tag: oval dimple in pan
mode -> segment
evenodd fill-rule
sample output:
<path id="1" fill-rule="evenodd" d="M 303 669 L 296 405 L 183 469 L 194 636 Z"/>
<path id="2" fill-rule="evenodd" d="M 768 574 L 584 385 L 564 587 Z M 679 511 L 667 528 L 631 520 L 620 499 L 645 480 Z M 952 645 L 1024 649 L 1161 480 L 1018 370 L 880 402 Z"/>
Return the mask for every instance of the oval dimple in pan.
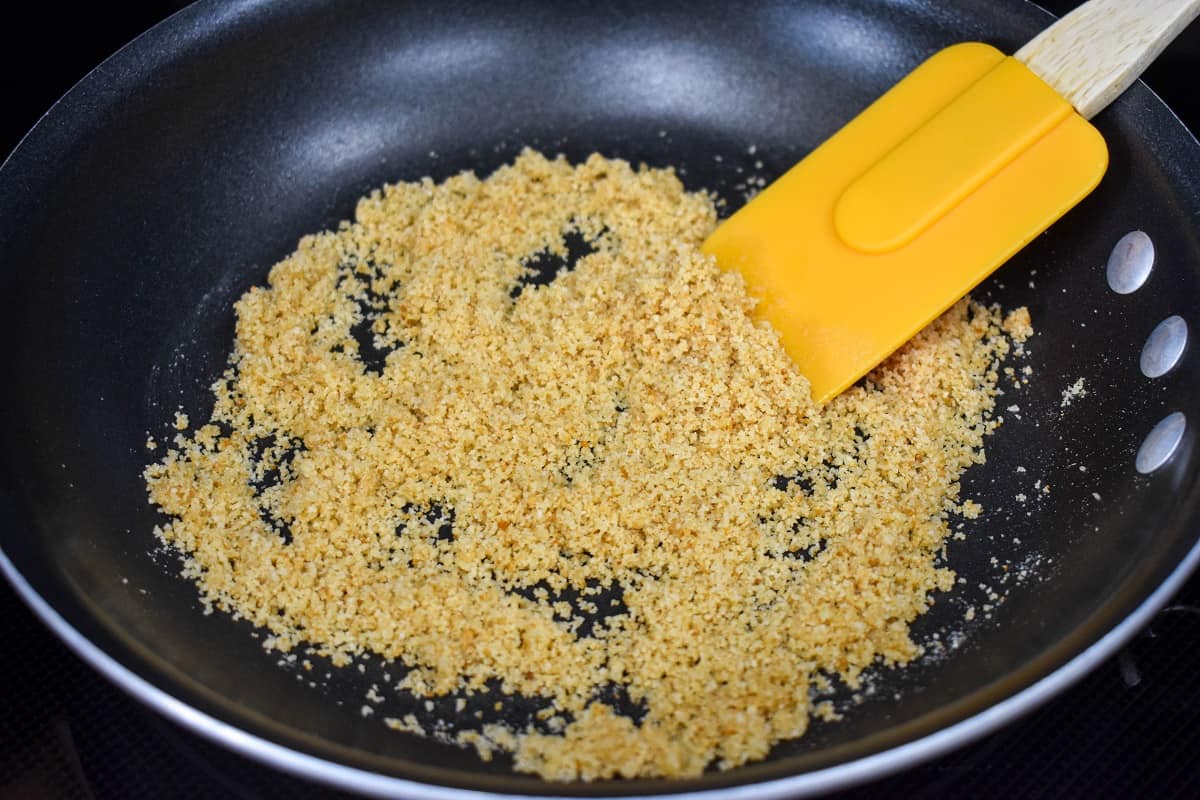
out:
<path id="1" fill-rule="evenodd" d="M 1183 355 L 1188 341 L 1188 328 L 1185 320 L 1180 315 L 1171 315 L 1155 326 L 1143 346 L 1139 360 L 1139 365 L 1144 375 L 1149 378 L 1158 378 L 1163 376 L 1176 366 Z"/>

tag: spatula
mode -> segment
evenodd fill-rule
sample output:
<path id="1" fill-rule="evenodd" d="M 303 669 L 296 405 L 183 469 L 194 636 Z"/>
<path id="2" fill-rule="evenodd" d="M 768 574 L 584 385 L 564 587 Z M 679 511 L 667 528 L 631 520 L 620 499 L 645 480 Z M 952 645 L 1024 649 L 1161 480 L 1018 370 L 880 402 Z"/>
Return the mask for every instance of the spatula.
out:
<path id="1" fill-rule="evenodd" d="M 702 246 L 725 268 L 742 272 L 752 295 L 760 301 L 755 313 L 779 330 L 784 348 L 811 383 L 814 399 L 823 403 L 850 386 L 1086 196 L 1099 182 L 1108 164 L 1107 148 L 1099 132 L 1087 121 L 1120 95 L 1158 54 L 1200 11 L 1200 0 L 1092 0 L 1075 9 L 1009 57 L 985 43 L 959 43 L 935 54 L 716 229 Z"/>

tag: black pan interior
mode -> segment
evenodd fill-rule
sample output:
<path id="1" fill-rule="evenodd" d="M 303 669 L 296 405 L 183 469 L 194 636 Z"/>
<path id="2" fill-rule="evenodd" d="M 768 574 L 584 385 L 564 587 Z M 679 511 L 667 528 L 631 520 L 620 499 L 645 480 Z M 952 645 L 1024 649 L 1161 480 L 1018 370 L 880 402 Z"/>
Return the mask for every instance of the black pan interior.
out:
<path id="1" fill-rule="evenodd" d="M 142 37 L 84 79 L 34 130 L 0 171 L 0 369 L 5 417 L 0 464 L 0 546 L 22 575 L 68 622 L 134 673 L 212 716 L 297 750 L 353 766 L 432 783 L 506 792 L 544 793 L 548 785 L 460 750 L 395 733 L 357 711 L 387 666 L 371 661 L 312 685 L 264 652 L 246 624 L 201 614 L 194 589 L 156 547 L 142 481 L 147 435 L 169 442 L 175 409 L 204 420 L 232 338 L 232 302 L 307 234 L 351 216 L 355 198 L 386 181 L 492 170 L 527 145 L 579 159 L 593 151 L 678 168 L 689 187 L 714 189 L 735 208 L 747 175 L 777 176 L 930 53 L 956 41 L 979 39 L 1011 52 L 1050 19 L 1044 12 L 1021 2 L 903 0 L 895 2 L 607 3 L 588 8 L 552 3 L 303 2 L 200 3 Z M 969 472 L 963 490 L 990 510 L 949 547 L 949 561 L 966 582 L 917 624 L 918 639 L 960 643 L 948 656 L 927 658 L 901 673 L 880 669 L 870 692 L 841 724 L 817 724 L 806 738 L 779 745 L 764 763 L 681 783 L 630 782 L 553 786 L 555 793 L 673 792 L 764 780 L 861 758 L 962 720 L 1040 679 L 1094 643 L 1149 595 L 1196 544 L 1197 473 L 1193 433 L 1167 468 L 1143 478 L 1132 467 L 1137 446 L 1157 420 L 1178 409 L 1200 423 L 1200 366 L 1192 353 L 1167 377 L 1149 381 L 1137 369 L 1141 343 L 1160 319 L 1179 313 L 1198 331 L 1200 148 L 1145 86 L 1137 86 L 1095 121 L 1111 146 L 1111 169 L 1098 191 L 985 284 L 980 295 L 1008 305 L 1028 304 L 1039 332 L 1030 344 L 1031 385 L 1001 402 L 1020 406 L 990 443 L 988 464 Z M 1133 228 L 1147 231 L 1157 247 L 1157 267 L 1140 293 L 1118 297 L 1105 285 L 1104 263 L 1117 238 Z M 1063 408 L 1062 391 L 1082 376 L 1088 394 Z M 1008 596 L 985 617 L 991 588 Z M 974 624 L 962 623 L 968 605 L 980 610 Z"/>

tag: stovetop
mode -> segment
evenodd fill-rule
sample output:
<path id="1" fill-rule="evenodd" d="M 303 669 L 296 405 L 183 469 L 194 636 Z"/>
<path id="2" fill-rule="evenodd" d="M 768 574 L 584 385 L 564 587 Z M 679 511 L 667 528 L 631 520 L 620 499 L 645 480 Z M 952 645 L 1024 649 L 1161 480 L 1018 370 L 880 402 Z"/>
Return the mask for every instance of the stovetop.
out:
<path id="1" fill-rule="evenodd" d="M 841 799 L 879 797 L 1124 797 L 1189 798 L 1200 796 L 1200 576 L 1194 577 L 1126 648 L 1073 688 L 1025 718 L 995 734 L 933 762 L 836 796 Z M 139 705 L 78 659 L 34 618 L 9 588 L 0 581 L 0 639 L 4 671 L 0 687 L 0 800 L 34 798 L 137 799 L 142 798 L 335 798 L 343 795 L 280 773 L 212 745 Z M 87 41 L 73 40 L 69 48 L 47 41 L 67 12 L 52 3 L 28 9 L 18 23 L 9 25 L 10 37 L 46 33 L 45 50 L 35 65 L 17 48 L 3 48 L 4 74 L 12 77 L 0 137 L 0 151 L 8 152 L 44 110 L 83 74 L 126 41 L 184 4 L 177 0 L 101 5 L 71 12 L 70 29 L 86 31 Z M 1147 81 L 1194 131 L 1200 131 L 1200 98 L 1189 85 L 1200 72 L 1200 22 L 1171 47 L 1147 74 Z M 1076 4 L 1070 0 L 1042 3 L 1059 14 Z"/>

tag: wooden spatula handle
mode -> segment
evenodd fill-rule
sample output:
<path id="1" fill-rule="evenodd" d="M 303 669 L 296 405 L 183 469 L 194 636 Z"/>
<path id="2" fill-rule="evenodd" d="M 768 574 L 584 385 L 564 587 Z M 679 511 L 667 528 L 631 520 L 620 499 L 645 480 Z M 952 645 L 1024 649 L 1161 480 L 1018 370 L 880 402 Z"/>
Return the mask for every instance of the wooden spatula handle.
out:
<path id="1" fill-rule="evenodd" d="M 1014 56 L 1071 103 L 1082 117 L 1089 119 L 1102 110 L 1134 82 L 1151 62 L 1200 12 L 1200 0 L 1091 0 L 1076 8 L 1021 48 Z"/>

